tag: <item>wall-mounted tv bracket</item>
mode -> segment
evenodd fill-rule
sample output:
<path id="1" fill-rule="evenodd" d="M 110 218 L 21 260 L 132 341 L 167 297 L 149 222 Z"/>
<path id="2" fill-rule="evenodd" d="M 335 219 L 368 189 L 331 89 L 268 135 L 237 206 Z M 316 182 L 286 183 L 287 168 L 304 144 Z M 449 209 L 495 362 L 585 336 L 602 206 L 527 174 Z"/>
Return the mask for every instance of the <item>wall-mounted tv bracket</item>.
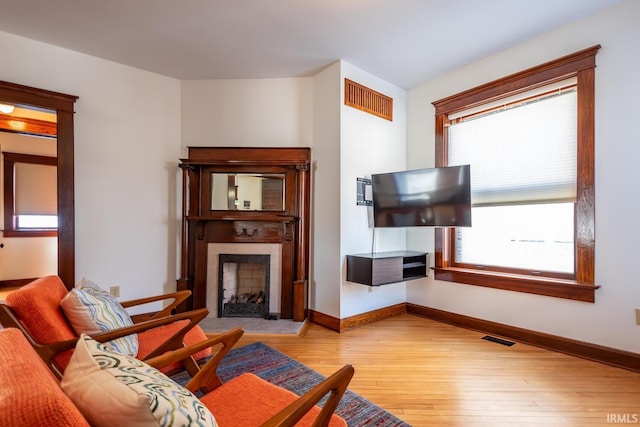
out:
<path id="1" fill-rule="evenodd" d="M 357 206 L 373 206 L 372 193 L 372 183 L 371 179 L 363 178 L 357 178 Z"/>

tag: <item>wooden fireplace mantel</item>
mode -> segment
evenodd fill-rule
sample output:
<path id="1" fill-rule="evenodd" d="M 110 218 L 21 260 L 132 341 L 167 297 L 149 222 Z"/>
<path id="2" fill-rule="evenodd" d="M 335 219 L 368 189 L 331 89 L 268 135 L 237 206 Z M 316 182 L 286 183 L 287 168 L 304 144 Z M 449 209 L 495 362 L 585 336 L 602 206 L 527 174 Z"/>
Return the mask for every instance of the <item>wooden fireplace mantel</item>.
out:
<path id="1" fill-rule="evenodd" d="M 282 245 L 281 295 L 280 318 L 302 321 L 306 318 L 309 253 L 310 165 L 310 148 L 188 147 L 188 158 L 179 160 L 183 172 L 182 235 L 180 277 L 177 281 L 177 290 L 190 289 L 193 295 L 180 309 L 187 310 L 206 307 L 207 279 L 207 252 L 209 243 L 278 243 Z M 249 176 L 253 174 L 263 177 L 277 177 L 280 183 L 275 190 L 262 188 L 262 205 L 243 207 L 237 197 L 239 189 L 233 185 L 235 175 Z M 223 208 L 214 205 L 219 182 L 214 185 L 214 176 L 227 176 L 229 204 Z M 276 195 L 282 194 L 281 201 Z"/>

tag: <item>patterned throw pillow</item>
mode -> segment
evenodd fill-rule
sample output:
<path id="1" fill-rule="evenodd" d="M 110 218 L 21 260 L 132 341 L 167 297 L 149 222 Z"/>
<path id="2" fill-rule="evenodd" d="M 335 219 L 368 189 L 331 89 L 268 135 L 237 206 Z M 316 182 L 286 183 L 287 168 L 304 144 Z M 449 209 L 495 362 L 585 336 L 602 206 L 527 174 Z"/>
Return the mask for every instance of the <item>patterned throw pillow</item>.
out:
<path id="1" fill-rule="evenodd" d="M 117 300 L 94 283 L 86 279 L 82 279 L 80 283 L 65 296 L 59 304 L 73 328 L 78 335 L 85 333 L 90 334 L 104 332 L 126 326 L 133 325 L 133 321 L 128 313 Z M 110 341 L 108 345 L 118 352 L 134 356 L 138 354 L 138 339 L 137 334 L 133 334 Z"/>
<path id="2" fill-rule="evenodd" d="M 214 416 L 190 391 L 179 385 L 157 370 L 132 357 L 114 352 L 84 334 L 78 342 L 75 350 L 61 383 L 61 387 L 91 424 L 98 427 L 130 426 L 134 427 L 159 426 L 197 426 L 210 427 L 217 426 Z"/>

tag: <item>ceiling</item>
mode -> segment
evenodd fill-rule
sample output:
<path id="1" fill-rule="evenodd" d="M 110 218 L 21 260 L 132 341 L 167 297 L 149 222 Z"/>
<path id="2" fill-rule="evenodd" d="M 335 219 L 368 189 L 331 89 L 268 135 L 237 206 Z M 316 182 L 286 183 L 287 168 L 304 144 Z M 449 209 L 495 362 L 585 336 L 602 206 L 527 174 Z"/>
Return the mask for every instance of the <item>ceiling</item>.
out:
<path id="1" fill-rule="evenodd" d="M 296 0 L 0 0 L 0 30 L 182 80 L 301 77 L 313 75 L 335 61 L 342 60 L 402 88 L 409 89 L 455 69 L 620 2 L 619 0 Z"/>

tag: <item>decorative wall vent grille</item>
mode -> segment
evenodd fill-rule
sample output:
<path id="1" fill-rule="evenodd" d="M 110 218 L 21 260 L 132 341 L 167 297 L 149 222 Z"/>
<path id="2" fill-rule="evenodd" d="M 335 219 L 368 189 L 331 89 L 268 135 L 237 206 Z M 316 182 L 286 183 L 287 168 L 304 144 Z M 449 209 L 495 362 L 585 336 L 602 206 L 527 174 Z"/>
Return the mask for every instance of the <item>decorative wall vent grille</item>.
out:
<path id="1" fill-rule="evenodd" d="M 345 104 L 352 107 L 391 121 L 393 116 L 393 99 L 378 92 L 345 78 Z"/>

